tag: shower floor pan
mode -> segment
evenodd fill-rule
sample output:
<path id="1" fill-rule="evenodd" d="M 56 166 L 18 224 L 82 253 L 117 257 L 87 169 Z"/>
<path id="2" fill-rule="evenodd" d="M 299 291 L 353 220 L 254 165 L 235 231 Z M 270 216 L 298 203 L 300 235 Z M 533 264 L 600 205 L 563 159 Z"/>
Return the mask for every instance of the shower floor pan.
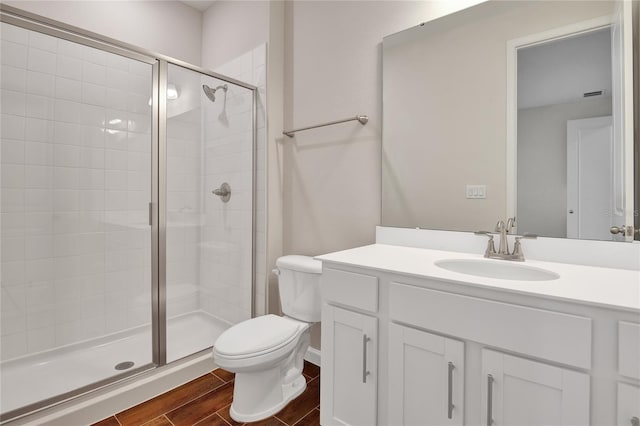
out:
<path id="1" fill-rule="evenodd" d="M 133 362 L 132 369 L 151 363 L 151 337 L 150 326 L 144 326 L 99 338 L 0 363 L 0 409 L 5 413 L 29 404 L 59 395 L 122 373 L 128 369 L 116 369 L 117 364 Z M 174 361 L 211 346 L 216 338 L 231 325 L 201 311 L 198 311 L 170 319 L 167 325 L 167 362 Z"/>

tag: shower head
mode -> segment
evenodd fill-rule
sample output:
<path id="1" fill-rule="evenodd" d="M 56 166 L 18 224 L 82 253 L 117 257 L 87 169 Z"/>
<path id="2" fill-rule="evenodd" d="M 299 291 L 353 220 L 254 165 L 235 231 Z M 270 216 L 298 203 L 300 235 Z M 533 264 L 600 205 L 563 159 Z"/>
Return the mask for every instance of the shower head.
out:
<path id="1" fill-rule="evenodd" d="M 220 89 L 221 89 L 226 93 L 228 89 L 228 87 L 226 84 L 217 86 L 217 87 L 213 89 L 207 85 L 202 84 L 202 87 L 205 94 L 208 98 L 210 101 L 215 102 L 215 92 Z"/>

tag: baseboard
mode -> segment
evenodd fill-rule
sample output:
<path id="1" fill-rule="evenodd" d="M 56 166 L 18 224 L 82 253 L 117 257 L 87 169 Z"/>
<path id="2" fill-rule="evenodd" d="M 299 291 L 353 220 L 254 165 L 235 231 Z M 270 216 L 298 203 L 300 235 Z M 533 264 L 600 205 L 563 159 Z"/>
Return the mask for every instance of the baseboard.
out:
<path id="1" fill-rule="evenodd" d="M 305 357 L 305 360 L 315 365 L 320 367 L 321 365 L 321 351 L 310 346 L 307 350 Z"/>

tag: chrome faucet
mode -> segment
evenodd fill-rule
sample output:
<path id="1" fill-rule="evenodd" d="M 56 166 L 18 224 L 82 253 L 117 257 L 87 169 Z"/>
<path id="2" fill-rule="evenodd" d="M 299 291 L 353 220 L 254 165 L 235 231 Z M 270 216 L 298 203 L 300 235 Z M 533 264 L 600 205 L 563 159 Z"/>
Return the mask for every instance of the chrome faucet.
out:
<path id="1" fill-rule="evenodd" d="M 487 258 L 516 261 L 525 261 L 521 245 L 521 239 L 533 239 L 537 238 L 537 235 L 531 234 L 526 234 L 516 237 L 512 253 L 509 251 L 507 235 L 512 230 L 515 223 L 515 218 L 508 218 L 506 224 L 503 220 L 499 220 L 496 225 L 495 232 L 500 234 L 500 238 L 498 250 L 495 249 L 494 236 L 490 231 L 478 231 L 474 233 L 477 235 L 485 235 L 489 238 L 485 252 L 483 257 Z"/>

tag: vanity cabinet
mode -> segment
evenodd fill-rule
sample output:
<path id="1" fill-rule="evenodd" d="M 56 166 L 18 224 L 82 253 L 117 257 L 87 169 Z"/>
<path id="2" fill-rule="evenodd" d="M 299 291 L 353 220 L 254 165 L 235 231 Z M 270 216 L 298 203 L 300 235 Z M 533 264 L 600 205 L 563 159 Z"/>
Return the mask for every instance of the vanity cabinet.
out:
<path id="1" fill-rule="evenodd" d="M 590 379 L 587 374 L 489 350 L 482 349 L 482 414 L 480 424 L 491 426 L 530 425 L 589 425 Z"/>
<path id="2" fill-rule="evenodd" d="M 378 373 L 377 364 L 378 338 L 377 319 L 371 316 L 324 304 L 322 312 L 322 343 L 321 396 L 322 415 L 321 424 L 326 425 L 375 425 L 377 416 L 377 393 Z"/>
<path id="3" fill-rule="evenodd" d="M 389 425 L 463 425 L 464 413 L 464 346 L 463 342 L 392 323 L 389 328 Z"/>
<path id="4" fill-rule="evenodd" d="M 617 426 L 640 426 L 640 386 L 636 386 L 626 383 L 619 382 L 617 389 Z"/>

